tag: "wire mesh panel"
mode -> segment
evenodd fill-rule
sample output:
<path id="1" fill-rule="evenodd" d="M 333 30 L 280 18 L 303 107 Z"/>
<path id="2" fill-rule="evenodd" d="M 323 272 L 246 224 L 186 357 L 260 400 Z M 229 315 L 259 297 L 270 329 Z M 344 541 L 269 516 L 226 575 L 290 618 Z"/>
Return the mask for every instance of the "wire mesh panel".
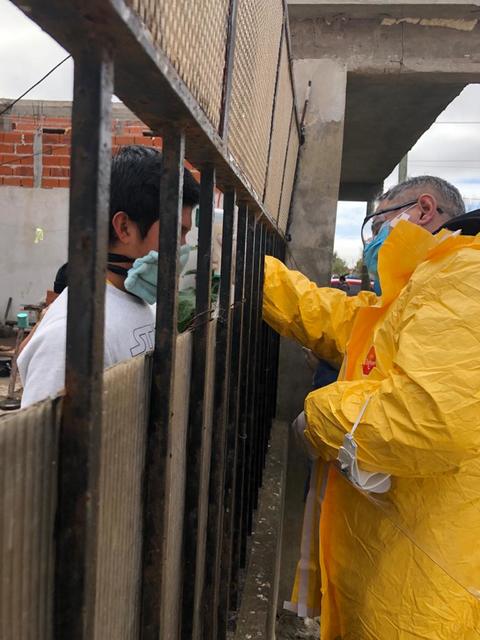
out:
<path id="1" fill-rule="evenodd" d="M 276 221 L 280 203 L 282 181 L 287 151 L 293 102 L 293 94 L 290 75 L 288 51 L 285 38 L 282 42 L 281 54 L 273 121 L 272 133 L 265 198 L 265 206 Z"/>
<path id="2" fill-rule="evenodd" d="M 54 564 L 53 533 L 56 502 L 58 429 L 60 412 L 57 401 L 49 400 L 18 413 L 0 417 L 0 637 L 4 640 L 49 640 L 52 636 L 53 582 Z"/>
<path id="3" fill-rule="evenodd" d="M 245 174 L 256 194 L 261 198 L 263 195 L 270 137 L 272 114 L 280 40 L 283 20 L 283 6 L 281 0 L 239 0 L 237 23 L 229 131 L 229 150 Z"/>
<path id="4" fill-rule="evenodd" d="M 299 139 L 294 112 L 292 114 L 290 129 L 289 143 L 284 175 L 283 184 L 278 220 L 278 227 L 282 232 L 286 232 L 294 182 L 296 169 L 299 146 Z"/>
<path id="5" fill-rule="evenodd" d="M 109 369 L 104 375 L 104 420 L 102 432 L 99 500 L 100 506 L 98 541 L 97 587 L 95 614 L 95 638 L 99 640 L 110 637 L 120 640 L 132 640 L 138 638 L 139 630 L 140 577 L 142 540 L 142 486 L 149 401 L 151 362 L 149 358 L 137 357 Z"/>
<path id="6" fill-rule="evenodd" d="M 225 66 L 229 5 L 229 0 L 126 0 L 128 4 L 137 12 L 149 31 L 154 43 L 166 53 L 175 68 L 214 126 L 218 130 L 220 120 L 223 89 L 223 79 Z"/>
<path id="7" fill-rule="evenodd" d="M 274 221 L 285 231 L 299 145 L 286 43 L 282 38 L 285 4 L 282 0 L 124 0 L 138 14 L 157 49 L 157 61 L 140 22 L 118 2 L 93 2 L 87 19 L 74 2 L 31 0 L 39 16 L 51 4 L 47 25 L 62 23 L 82 53 L 91 35 L 115 42 L 115 75 L 120 94 L 163 138 L 156 335 L 154 358 L 134 359 L 106 371 L 103 392 L 98 384 L 103 368 L 103 303 L 105 255 L 98 257 L 91 247 L 106 247 L 106 226 L 101 224 L 108 197 L 105 163 L 110 133 L 109 114 L 113 60 L 103 49 L 82 66 L 76 81 L 73 161 L 80 170 L 86 149 L 92 160 L 87 190 L 77 176 L 73 211 L 93 211 L 87 231 L 90 257 L 86 264 L 77 215 L 70 218 L 71 248 L 69 266 L 79 265 L 69 301 L 87 304 L 87 313 L 68 313 L 70 355 L 67 364 L 67 393 L 60 432 L 52 402 L 15 416 L 0 423 L 2 513 L 14 517 L 0 524 L 2 640 L 40 640 L 51 636 L 52 551 L 55 478 L 59 483 L 56 555 L 55 613 L 56 635 L 77 640 L 126 639 L 224 640 L 228 624 L 228 612 L 237 609 L 241 593 L 241 573 L 245 569 L 274 407 L 275 389 L 278 340 L 261 321 L 264 255 L 283 244 Z M 177 342 L 177 293 L 185 139 L 190 137 L 201 177 L 198 256 L 196 279 L 196 321 Z M 224 313 L 234 292 L 232 329 L 222 327 L 226 317 L 212 300 L 212 230 L 216 187 L 224 192 L 241 186 L 239 241 L 235 268 L 221 274 L 221 301 Z M 89 68 L 95 72 L 99 127 L 93 127 L 89 104 Z M 218 131 L 223 114 L 230 114 L 220 143 L 193 102 L 192 94 Z M 217 523 L 225 522 L 224 535 L 214 535 L 218 545 L 208 545 L 209 508 Z M 210 469 L 225 459 L 228 466 L 212 476 L 218 491 L 210 491 Z M 225 403 L 225 415 L 218 410 L 215 381 Z M 215 559 L 215 571 L 205 570 L 206 557 Z M 76 326 L 90 330 L 74 341 Z M 180 82 L 160 50 L 168 57 L 184 82 Z M 54 471 L 58 448 L 61 472 Z M 272 219 L 262 209 L 264 195 Z M 215 437 L 225 428 L 225 439 Z"/>
<path id="8" fill-rule="evenodd" d="M 285 15 L 285 6 L 282 0 L 154 0 L 126 0 L 127 4 L 138 14 L 156 46 L 164 52 L 217 131 L 223 130 L 222 122 L 228 121 L 226 140 L 229 156 L 240 170 L 252 194 L 264 207 L 273 219 L 277 220 L 283 197 L 281 191 L 286 148 L 288 144 L 298 150 L 298 131 L 293 132 L 288 143 L 290 113 L 293 107 L 293 87 L 289 67 L 289 50 L 282 32 Z M 236 26 L 232 30 L 232 14 Z M 231 56 L 233 64 L 228 64 Z"/>

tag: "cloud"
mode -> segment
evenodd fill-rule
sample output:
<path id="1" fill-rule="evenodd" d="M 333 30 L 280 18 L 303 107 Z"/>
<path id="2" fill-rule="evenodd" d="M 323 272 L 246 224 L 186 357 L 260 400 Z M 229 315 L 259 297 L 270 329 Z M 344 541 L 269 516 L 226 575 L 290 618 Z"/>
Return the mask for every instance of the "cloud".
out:
<path id="1" fill-rule="evenodd" d="M 0 0 L 0 57 L 4 62 L 0 79 L 0 98 L 16 98 L 66 56 L 67 52 L 53 39 L 8 0 Z M 28 99 L 72 100 L 73 92 L 73 62 L 70 60 L 65 63 L 46 80 L 25 97 Z"/>
<path id="2" fill-rule="evenodd" d="M 340 257 L 342 257 L 351 267 L 355 264 L 362 252 L 362 245 L 360 232 L 362 223 L 365 216 L 366 208 L 366 203 L 362 202 L 339 202 L 337 209 L 336 231 L 334 249 Z"/>

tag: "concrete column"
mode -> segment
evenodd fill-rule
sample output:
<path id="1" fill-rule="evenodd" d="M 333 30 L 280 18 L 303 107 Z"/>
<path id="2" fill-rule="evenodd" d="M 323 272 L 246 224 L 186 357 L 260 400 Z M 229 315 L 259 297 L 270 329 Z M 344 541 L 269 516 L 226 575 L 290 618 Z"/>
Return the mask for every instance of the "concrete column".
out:
<path id="1" fill-rule="evenodd" d="M 298 170 L 293 196 L 291 224 L 289 230 L 292 239 L 287 246 L 287 264 L 292 268 L 298 269 L 317 284 L 327 286 L 330 278 L 341 167 L 347 72 L 345 66 L 334 60 L 303 59 L 294 61 L 294 75 L 299 113 L 303 113 L 305 98 L 309 81 L 311 85 L 304 121 L 305 141 L 300 150 Z M 302 409 L 305 396 L 308 392 L 312 375 L 306 365 L 299 345 L 282 341 L 280 357 L 280 375 L 277 413 L 280 419 L 291 421 Z"/>
<path id="2" fill-rule="evenodd" d="M 312 82 L 304 121 L 305 129 L 305 141 L 301 148 L 292 206 L 292 216 L 290 228 L 291 240 L 287 247 L 287 265 L 299 270 L 319 285 L 328 285 L 331 275 L 331 267 L 341 166 L 347 71 L 345 66 L 336 61 L 304 59 L 294 61 L 294 72 L 299 114 L 303 113 L 308 81 Z M 289 447 L 281 572 L 278 604 L 281 608 L 284 600 L 289 600 L 296 566 L 299 556 L 304 505 L 304 493 L 308 467 L 306 457 L 291 439 Z M 311 389 L 312 371 L 308 368 L 300 346 L 290 341 L 282 340 L 280 354 L 279 387 L 277 413 L 278 418 L 290 422 L 303 409 L 304 399 Z"/>
<path id="3" fill-rule="evenodd" d="M 300 270 L 320 285 L 328 285 L 330 277 L 341 167 L 345 108 L 347 72 L 345 65 L 338 61 L 325 59 L 302 59 L 294 61 L 294 76 L 299 114 L 303 111 L 308 82 L 312 83 L 304 121 L 305 141 L 300 150 L 298 170 L 293 197 L 290 233 L 292 238 L 289 249 Z"/>

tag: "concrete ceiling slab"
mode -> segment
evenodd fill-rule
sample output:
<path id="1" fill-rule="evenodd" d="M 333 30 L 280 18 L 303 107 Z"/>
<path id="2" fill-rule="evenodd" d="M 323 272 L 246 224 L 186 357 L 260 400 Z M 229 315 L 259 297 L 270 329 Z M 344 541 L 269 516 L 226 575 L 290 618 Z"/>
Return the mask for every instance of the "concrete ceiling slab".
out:
<path id="1" fill-rule="evenodd" d="M 290 31 L 294 59 L 328 59 L 344 65 L 348 72 L 340 195 L 342 199 L 367 199 L 380 188 L 384 180 L 419 138 L 467 84 L 480 81 L 480 0 L 470 2 L 450 0 L 404 0 L 397 2 L 386 0 L 327 0 L 289 0 Z"/>
<path id="2" fill-rule="evenodd" d="M 363 76 L 352 74 L 348 76 L 347 87 L 343 153 L 341 175 L 341 199 L 361 199 L 359 195 L 368 197 L 372 190 L 376 190 L 423 133 L 428 129 L 438 116 L 461 91 L 466 84 L 460 80 L 453 82 L 439 82 L 438 77 L 421 75 L 394 76 Z"/>

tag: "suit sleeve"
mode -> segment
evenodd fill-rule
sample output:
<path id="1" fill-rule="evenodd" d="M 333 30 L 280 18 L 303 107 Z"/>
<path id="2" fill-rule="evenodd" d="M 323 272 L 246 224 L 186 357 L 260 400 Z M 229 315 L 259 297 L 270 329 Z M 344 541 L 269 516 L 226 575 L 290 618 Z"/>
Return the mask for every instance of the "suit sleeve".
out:
<path id="1" fill-rule="evenodd" d="M 377 297 L 372 292 L 360 292 L 357 296 L 349 297 L 342 291 L 326 287 L 320 288 L 299 272 L 288 269 L 285 265 L 275 258 L 267 256 L 265 263 L 265 275 L 263 305 L 263 313 L 265 321 L 282 336 L 295 339 L 302 345 L 311 349 L 316 355 L 329 361 L 341 362 L 356 314 L 359 308 L 375 304 Z"/>
<path id="2" fill-rule="evenodd" d="M 349 432 L 367 398 L 370 402 L 355 432 L 360 467 L 368 471 L 379 471 L 398 476 L 417 477 L 456 472 L 464 463 L 480 457 L 480 286 L 474 265 L 461 264 L 462 274 L 450 264 L 451 271 L 439 273 L 428 282 L 421 299 L 415 298 L 405 309 L 400 323 L 401 331 L 397 337 L 398 347 L 391 371 L 384 380 L 370 380 L 341 381 L 312 393 L 307 397 L 305 406 L 308 426 L 305 435 L 319 455 L 326 460 L 335 459 L 345 433 Z"/>

